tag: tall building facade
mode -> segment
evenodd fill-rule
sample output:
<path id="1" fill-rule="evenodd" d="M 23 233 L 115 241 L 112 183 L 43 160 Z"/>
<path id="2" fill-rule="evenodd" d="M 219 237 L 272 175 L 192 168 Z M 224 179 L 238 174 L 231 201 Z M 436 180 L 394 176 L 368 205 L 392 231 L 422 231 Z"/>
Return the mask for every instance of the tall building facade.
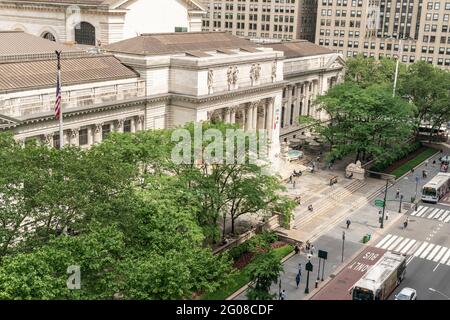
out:
<path id="1" fill-rule="evenodd" d="M 0 0 L 0 30 L 7 31 L 21 31 L 58 42 L 73 42 L 83 45 L 105 45 L 133 37 L 143 33 L 180 32 L 201 32 L 202 17 L 205 12 L 198 0 Z"/>
<path id="2" fill-rule="evenodd" d="M 202 31 L 226 31 L 230 32 L 234 35 L 250 38 L 268 38 L 281 40 L 305 39 L 314 42 L 317 10 L 317 0 L 203 0 L 203 5 L 207 11 L 203 18 L 202 25 Z"/>
<path id="3" fill-rule="evenodd" d="M 450 1 L 446 0 L 436 1 L 412 0 L 319 0 L 316 33 L 316 43 L 329 48 L 348 57 L 354 56 L 360 53 L 367 57 L 373 57 L 377 59 L 384 57 L 400 58 L 403 63 L 412 63 L 419 60 L 426 61 L 444 68 L 450 68 L 450 34 L 449 29 Z"/>

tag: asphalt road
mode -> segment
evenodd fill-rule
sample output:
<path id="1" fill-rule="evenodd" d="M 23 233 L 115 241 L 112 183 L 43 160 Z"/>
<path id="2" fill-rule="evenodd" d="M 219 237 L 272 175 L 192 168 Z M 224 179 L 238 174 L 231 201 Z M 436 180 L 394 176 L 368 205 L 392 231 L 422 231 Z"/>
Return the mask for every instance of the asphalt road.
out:
<path id="1" fill-rule="evenodd" d="M 403 287 L 409 287 L 417 290 L 418 299 L 425 300 L 447 300 L 444 296 L 438 293 L 430 291 L 430 287 L 450 297 L 450 206 L 440 204 L 436 205 L 428 204 L 420 204 L 418 211 L 409 213 L 409 225 L 405 230 L 401 224 L 393 225 L 387 229 L 385 234 L 375 246 L 385 249 L 399 251 L 408 255 L 407 273 L 407 277 L 393 293 L 390 298 L 391 300 Z"/>

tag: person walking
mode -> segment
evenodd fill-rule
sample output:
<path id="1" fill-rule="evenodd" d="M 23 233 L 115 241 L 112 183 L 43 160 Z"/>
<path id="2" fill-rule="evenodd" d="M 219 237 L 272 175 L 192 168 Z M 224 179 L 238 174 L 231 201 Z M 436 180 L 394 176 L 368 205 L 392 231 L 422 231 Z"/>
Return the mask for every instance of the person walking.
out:
<path id="1" fill-rule="evenodd" d="M 314 245 L 311 245 L 310 255 L 311 254 L 313 257 L 315 250 L 315 249 Z"/>
<path id="2" fill-rule="evenodd" d="M 386 210 L 385 215 L 385 220 L 388 220 L 389 216 L 389 214 Z"/>
<path id="3" fill-rule="evenodd" d="M 408 216 L 404 222 L 404 229 L 406 229 L 408 225 L 409 220 Z"/>
<path id="4" fill-rule="evenodd" d="M 348 218 L 346 222 L 347 228 L 348 230 L 349 228 L 349 227 L 351 224 L 350 218 L 349 220 Z"/>
<path id="5" fill-rule="evenodd" d="M 292 177 L 292 175 L 290 175 L 289 179 L 289 183 L 292 183 L 293 182 Z"/>
<path id="6" fill-rule="evenodd" d="M 398 199 L 400 196 L 400 189 L 398 188 L 397 187 L 395 199 Z"/>
<path id="7" fill-rule="evenodd" d="M 299 254 L 300 250 L 298 243 L 297 242 L 294 248 L 295 254 Z"/>
<path id="8" fill-rule="evenodd" d="M 292 184 L 293 188 L 294 190 L 296 186 L 296 181 L 294 180 Z"/>
<path id="9" fill-rule="evenodd" d="M 284 290 L 283 289 L 280 295 L 280 300 L 286 300 L 286 291 Z"/>
<path id="10" fill-rule="evenodd" d="M 296 282 L 297 288 L 298 288 L 301 281 L 301 275 L 300 270 L 296 276 Z"/>
<path id="11" fill-rule="evenodd" d="M 427 167 L 429 162 L 428 158 L 425 162 L 425 167 Z"/>

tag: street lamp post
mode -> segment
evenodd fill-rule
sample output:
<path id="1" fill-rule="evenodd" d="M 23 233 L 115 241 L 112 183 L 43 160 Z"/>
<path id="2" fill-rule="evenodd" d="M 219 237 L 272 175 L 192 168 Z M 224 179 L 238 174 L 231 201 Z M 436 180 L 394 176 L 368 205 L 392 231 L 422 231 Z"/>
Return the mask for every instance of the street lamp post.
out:
<path id="1" fill-rule="evenodd" d="M 403 195 L 400 195 L 400 200 L 399 211 L 397 212 L 401 213 L 402 203 L 403 199 Z"/>
<path id="2" fill-rule="evenodd" d="M 399 44 L 399 53 L 397 57 L 395 73 L 394 79 L 393 92 L 393 97 L 395 97 L 397 84 L 398 74 L 399 65 L 399 61 L 402 51 L 402 39 L 400 39 Z"/>
<path id="3" fill-rule="evenodd" d="M 345 231 L 343 231 L 342 238 L 342 257 L 341 262 L 344 262 L 344 249 L 345 235 Z"/>
<path id="4" fill-rule="evenodd" d="M 450 297 L 443 293 L 433 288 L 429 288 L 430 291 L 437 293 L 449 300 L 450 300 Z"/>
<path id="5" fill-rule="evenodd" d="M 384 199 L 382 215 L 381 223 L 380 228 L 383 228 L 384 226 L 385 211 L 386 205 L 387 192 L 388 188 L 388 184 L 389 180 L 387 179 L 386 178 L 386 183 L 385 190 Z"/>
<path id="6" fill-rule="evenodd" d="M 308 294 L 309 292 L 309 273 L 313 271 L 313 266 L 311 262 L 309 260 L 308 262 L 305 267 L 305 268 L 307 271 L 307 280 L 305 290 L 305 294 Z"/>

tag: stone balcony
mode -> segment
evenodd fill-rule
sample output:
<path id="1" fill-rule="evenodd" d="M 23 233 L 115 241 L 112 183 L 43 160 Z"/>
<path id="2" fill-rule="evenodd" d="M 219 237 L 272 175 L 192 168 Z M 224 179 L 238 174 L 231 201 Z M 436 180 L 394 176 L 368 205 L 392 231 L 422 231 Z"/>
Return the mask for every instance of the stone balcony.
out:
<path id="1" fill-rule="evenodd" d="M 131 100 L 137 98 L 141 98 L 146 96 L 145 81 L 135 81 L 129 83 L 95 87 L 79 90 L 62 91 L 62 105 L 64 112 L 74 110 L 79 108 L 83 108 L 105 104 Z M 13 98 L 2 100 L 0 95 L 0 114 L 8 117 L 20 119 L 25 119 L 37 116 L 41 114 L 47 114 L 54 111 L 55 97 L 55 93 L 34 95 L 23 97 Z"/>

